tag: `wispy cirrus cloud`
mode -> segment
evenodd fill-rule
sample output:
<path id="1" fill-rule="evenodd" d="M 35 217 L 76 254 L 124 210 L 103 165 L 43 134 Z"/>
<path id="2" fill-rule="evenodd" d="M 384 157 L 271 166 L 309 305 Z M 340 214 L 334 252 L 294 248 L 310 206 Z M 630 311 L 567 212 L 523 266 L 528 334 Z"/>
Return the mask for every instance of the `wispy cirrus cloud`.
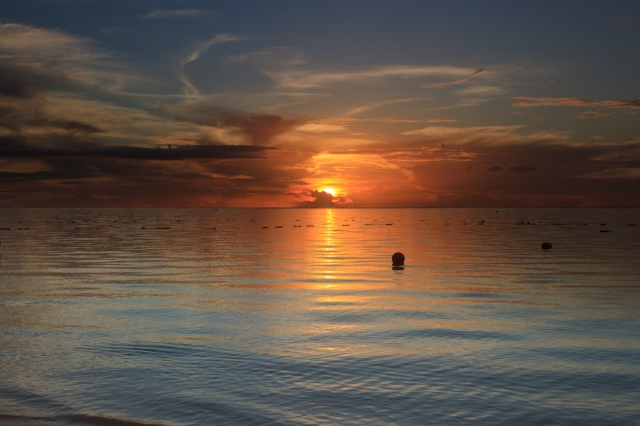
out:
<path id="1" fill-rule="evenodd" d="M 27 25 L 8 23 L 0 25 L 0 56 L 3 60 L 0 64 L 1 79 L 19 84 L 23 83 L 33 89 L 44 89 L 63 88 L 69 90 L 78 85 L 87 86 L 103 91 L 116 91 L 126 87 L 141 86 L 145 80 L 129 66 L 125 65 L 116 55 L 97 46 L 93 40 L 73 36 L 61 31 L 39 28 Z"/>
<path id="2" fill-rule="evenodd" d="M 587 111 L 580 114 L 580 118 L 582 119 L 589 118 L 604 118 L 609 116 L 613 114 L 612 112 L 596 111 Z"/>
<path id="3" fill-rule="evenodd" d="M 578 177 L 590 179 L 640 179 L 640 167 L 636 167 L 634 168 L 621 168 L 609 169 L 588 174 L 584 175 Z"/>
<path id="4" fill-rule="evenodd" d="M 623 108 L 640 108 L 640 100 L 607 100 L 601 101 L 590 99 L 573 98 L 563 97 L 557 98 L 545 97 L 516 96 L 512 98 L 515 100 L 512 104 L 513 107 L 521 108 L 534 107 L 559 106 L 580 107 L 600 107 Z"/>
<path id="5" fill-rule="evenodd" d="M 167 19 L 182 18 L 199 17 L 210 16 L 216 13 L 214 11 L 210 11 L 198 9 L 184 9 L 180 10 L 158 9 L 153 9 L 152 11 L 142 17 L 145 19 Z"/>
<path id="6" fill-rule="evenodd" d="M 428 123 L 442 123 L 454 122 L 458 121 L 453 119 L 439 118 L 435 118 L 427 120 Z"/>
<path id="7" fill-rule="evenodd" d="M 180 59 L 179 64 L 178 77 L 184 86 L 184 90 L 187 95 L 197 95 L 200 93 L 197 89 L 188 79 L 185 72 L 186 65 L 196 60 L 208 49 L 213 46 L 218 44 L 242 40 L 242 37 L 224 33 L 225 34 L 219 34 L 214 37 L 199 44 L 189 53 Z"/>
<path id="8" fill-rule="evenodd" d="M 473 77 L 485 73 L 487 69 L 477 69 L 465 77 L 463 77 L 451 82 L 442 82 L 422 85 L 421 87 L 427 89 L 437 88 L 441 88 L 453 86 L 465 83 L 469 81 Z"/>
<path id="9" fill-rule="evenodd" d="M 279 87 L 291 89 L 305 89 L 324 86 L 337 83 L 352 81 L 359 81 L 364 82 L 372 80 L 390 78 L 411 78 L 429 76 L 457 76 L 466 75 L 470 72 L 469 68 L 450 66 L 388 66 L 371 69 L 339 72 L 320 72 L 296 70 L 292 71 L 286 70 L 280 70 L 276 71 L 270 70 L 262 71 L 268 76 L 274 80 Z"/>
<path id="10" fill-rule="evenodd" d="M 454 145 L 471 144 L 496 145 L 528 143 L 532 141 L 542 142 L 559 141 L 566 141 L 568 136 L 567 134 L 559 132 L 552 132 L 538 133 L 530 135 L 525 135 L 520 132 L 524 126 L 515 125 L 513 126 L 489 126 L 457 127 L 429 126 L 421 129 L 402 132 L 402 135 L 407 136 L 418 137 L 423 141 L 433 144 L 450 144 Z"/>

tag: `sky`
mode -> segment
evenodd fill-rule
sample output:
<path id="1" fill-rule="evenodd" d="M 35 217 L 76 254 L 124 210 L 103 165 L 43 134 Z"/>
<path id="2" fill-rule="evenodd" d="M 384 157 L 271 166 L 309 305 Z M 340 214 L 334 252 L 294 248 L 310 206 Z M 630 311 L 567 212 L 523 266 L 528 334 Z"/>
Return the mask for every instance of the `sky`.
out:
<path id="1" fill-rule="evenodd" d="M 629 1 L 472 1 L 450 0 L 343 1 L 61 0 L 23 0 L 0 3 L 0 207 L 640 207 L 640 1 Z"/>

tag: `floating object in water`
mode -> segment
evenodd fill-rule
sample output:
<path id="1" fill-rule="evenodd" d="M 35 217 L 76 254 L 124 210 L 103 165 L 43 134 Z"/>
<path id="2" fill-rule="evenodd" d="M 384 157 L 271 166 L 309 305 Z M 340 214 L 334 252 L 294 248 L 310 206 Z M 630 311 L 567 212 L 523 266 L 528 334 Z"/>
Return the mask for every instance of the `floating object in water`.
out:
<path id="1" fill-rule="evenodd" d="M 388 223 L 384 225 L 390 226 L 388 225 L 394 225 L 392 223 Z"/>
<path id="2" fill-rule="evenodd" d="M 405 257 L 401 252 L 397 252 L 392 255 L 392 260 L 393 266 L 402 266 L 404 265 Z"/>
<path id="3" fill-rule="evenodd" d="M 268 228 L 268 226 L 264 226 L 261 228 L 266 229 Z"/>
<path id="4" fill-rule="evenodd" d="M 275 226 L 275 228 L 282 228 L 282 226 Z"/>
<path id="5" fill-rule="evenodd" d="M 155 228 L 161 230 L 166 230 L 171 228 L 168 227 L 157 227 L 159 228 Z"/>
<path id="6" fill-rule="evenodd" d="M 552 244 L 548 242 L 543 242 L 541 246 L 541 248 L 547 250 L 552 248 Z"/>
<path id="7" fill-rule="evenodd" d="M 143 227 L 140 229 L 144 229 L 143 230 L 147 228 Z"/>
<path id="8" fill-rule="evenodd" d="M 600 226 L 606 226 L 606 224 L 601 223 Z"/>
<path id="9" fill-rule="evenodd" d="M 308 227 L 314 227 L 314 225 L 305 225 Z"/>
<path id="10" fill-rule="evenodd" d="M 0 228 L 0 230 L 11 230 L 11 228 Z"/>
<path id="11" fill-rule="evenodd" d="M 215 230 L 217 229 L 214 227 L 210 229 Z"/>
<path id="12" fill-rule="evenodd" d="M 601 230 L 598 232 L 605 233 L 609 233 L 612 231 L 606 230 Z"/>

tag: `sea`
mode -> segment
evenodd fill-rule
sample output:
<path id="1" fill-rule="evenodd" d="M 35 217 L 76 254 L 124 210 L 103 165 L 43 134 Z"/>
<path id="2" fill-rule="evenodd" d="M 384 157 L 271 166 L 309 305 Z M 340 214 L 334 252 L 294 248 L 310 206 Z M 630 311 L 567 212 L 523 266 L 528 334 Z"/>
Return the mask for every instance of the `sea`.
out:
<path id="1" fill-rule="evenodd" d="M 640 209 L 221 209 L 0 209 L 0 425 L 640 425 Z M 391 256 L 398 251 L 405 255 L 405 267 L 392 267 Z"/>

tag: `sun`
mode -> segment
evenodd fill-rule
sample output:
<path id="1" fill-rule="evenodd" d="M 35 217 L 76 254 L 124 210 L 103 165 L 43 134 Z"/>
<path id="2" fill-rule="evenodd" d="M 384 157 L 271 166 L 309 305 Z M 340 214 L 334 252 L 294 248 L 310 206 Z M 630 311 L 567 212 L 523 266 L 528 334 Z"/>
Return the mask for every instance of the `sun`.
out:
<path id="1" fill-rule="evenodd" d="M 328 187 L 326 188 L 322 188 L 321 191 L 328 193 L 335 197 L 335 189 L 333 188 Z"/>

